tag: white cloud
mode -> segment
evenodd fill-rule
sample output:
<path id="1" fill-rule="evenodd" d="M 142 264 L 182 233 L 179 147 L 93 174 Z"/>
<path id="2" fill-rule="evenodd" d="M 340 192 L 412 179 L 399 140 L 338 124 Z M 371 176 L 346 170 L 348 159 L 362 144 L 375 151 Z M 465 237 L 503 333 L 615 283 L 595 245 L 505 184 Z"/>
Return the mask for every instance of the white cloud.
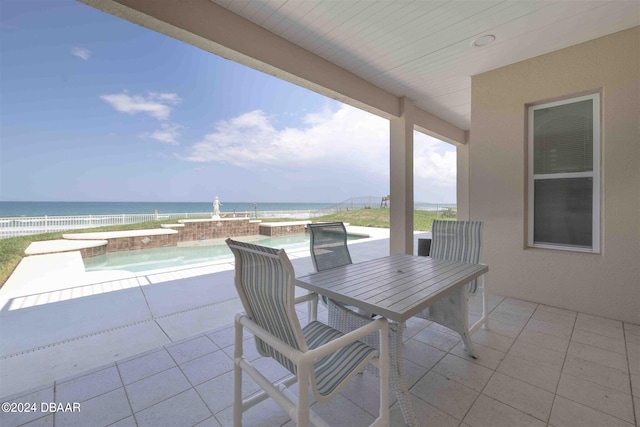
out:
<path id="1" fill-rule="evenodd" d="M 336 111 L 327 110 L 305 115 L 299 127 L 277 128 L 275 118 L 260 110 L 252 111 L 231 119 L 216 123 L 213 132 L 206 135 L 198 142 L 190 147 L 182 158 L 191 162 L 228 164 L 256 172 L 266 171 L 274 176 L 284 177 L 283 187 L 292 186 L 348 186 L 351 196 L 362 195 L 361 191 L 388 194 L 389 171 L 389 121 L 347 105 L 343 105 Z M 454 147 L 416 131 L 414 138 L 414 179 L 415 197 L 417 201 L 455 202 L 456 171 L 456 155 Z"/>
<path id="2" fill-rule="evenodd" d="M 179 145 L 180 130 L 184 127 L 178 124 L 177 124 L 161 123 L 161 129 L 156 130 L 153 132 L 143 134 L 142 137 L 154 139 L 165 144 L 174 145 Z"/>
<path id="3" fill-rule="evenodd" d="M 442 185 L 447 186 L 455 186 L 457 173 L 456 158 L 456 151 L 454 145 L 449 145 L 427 135 L 416 132 L 414 135 L 414 175 L 415 179 L 422 179 Z"/>
<path id="4" fill-rule="evenodd" d="M 82 59 L 86 61 L 87 60 L 91 57 L 92 53 L 93 52 L 88 49 L 79 47 L 75 47 L 71 49 L 71 54 Z"/>
<path id="5" fill-rule="evenodd" d="M 262 111 L 256 110 L 226 121 L 216 123 L 214 132 L 206 135 L 197 143 L 192 146 L 185 158 L 190 161 L 199 162 L 219 162 L 247 168 L 284 166 L 288 168 L 316 168 L 348 165 L 356 169 L 366 170 L 370 173 L 388 173 L 388 121 L 376 116 L 349 106 L 345 105 L 334 112 L 328 110 L 308 115 L 303 118 L 304 127 L 277 129 L 274 124 L 274 118 L 268 116 Z"/>
<path id="6" fill-rule="evenodd" d="M 171 93 L 159 93 L 151 92 L 146 97 L 137 95 L 132 96 L 125 92 L 121 94 L 111 94 L 99 96 L 100 98 L 107 102 L 118 111 L 132 115 L 140 113 L 146 114 L 159 120 L 167 120 L 172 110 L 171 106 L 175 105 L 181 101 L 177 94 Z"/>
<path id="7" fill-rule="evenodd" d="M 149 99 L 154 101 L 175 105 L 182 101 L 175 93 L 165 93 L 149 92 Z"/>

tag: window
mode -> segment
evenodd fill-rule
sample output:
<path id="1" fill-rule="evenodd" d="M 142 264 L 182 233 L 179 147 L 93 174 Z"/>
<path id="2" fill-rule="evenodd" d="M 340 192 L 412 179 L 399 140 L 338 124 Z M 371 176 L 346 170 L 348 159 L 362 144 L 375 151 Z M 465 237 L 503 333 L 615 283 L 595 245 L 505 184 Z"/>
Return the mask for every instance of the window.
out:
<path id="1" fill-rule="evenodd" d="M 594 252 L 599 252 L 600 231 L 600 94 L 594 94 L 576 98 L 529 107 L 528 113 L 529 129 L 528 141 L 529 159 L 529 191 L 528 246 Z"/>

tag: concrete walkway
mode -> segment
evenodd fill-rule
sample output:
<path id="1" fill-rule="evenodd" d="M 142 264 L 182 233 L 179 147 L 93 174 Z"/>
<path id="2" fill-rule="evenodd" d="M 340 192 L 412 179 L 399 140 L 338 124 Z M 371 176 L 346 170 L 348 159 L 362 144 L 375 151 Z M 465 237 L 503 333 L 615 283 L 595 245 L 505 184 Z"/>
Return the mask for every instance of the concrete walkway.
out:
<path id="1" fill-rule="evenodd" d="M 233 259 L 188 268 L 159 270 L 138 274 L 124 271 L 86 272 L 79 251 L 26 257 L 0 291 L 0 396 L 14 394 L 74 374 L 176 342 L 232 323 L 234 314 L 243 310 L 233 284 Z M 350 242 L 354 263 L 389 253 L 388 229 L 349 227 L 350 232 L 369 234 L 371 238 Z M 299 276 L 314 271 L 308 249 L 288 254 Z"/>

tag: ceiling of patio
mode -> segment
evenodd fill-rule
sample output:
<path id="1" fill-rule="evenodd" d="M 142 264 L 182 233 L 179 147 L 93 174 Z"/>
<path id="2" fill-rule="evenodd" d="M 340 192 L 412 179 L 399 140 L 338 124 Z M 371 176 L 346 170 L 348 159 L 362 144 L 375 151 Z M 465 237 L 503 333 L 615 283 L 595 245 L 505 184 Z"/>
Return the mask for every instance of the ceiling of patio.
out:
<path id="1" fill-rule="evenodd" d="M 440 1 L 433 0 L 409 1 L 370 0 L 364 1 L 306 0 L 210 0 L 220 6 L 398 96 L 405 96 L 413 100 L 416 106 L 462 129 L 470 129 L 471 99 L 471 76 L 490 70 L 629 28 L 640 24 L 640 2 L 636 0 L 566 0 L 506 1 L 502 0 Z M 479 36 L 495 35 L 495 42 L 483 47 L 474 47 L 473 43 Z"/>

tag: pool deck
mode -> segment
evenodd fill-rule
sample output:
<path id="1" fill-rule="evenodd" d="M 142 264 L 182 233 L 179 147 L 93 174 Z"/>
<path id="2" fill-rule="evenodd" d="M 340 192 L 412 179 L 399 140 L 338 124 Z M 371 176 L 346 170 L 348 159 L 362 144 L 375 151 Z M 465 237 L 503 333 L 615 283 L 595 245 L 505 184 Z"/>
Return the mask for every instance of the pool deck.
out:
<path id="1" fill-rule="evenodd" d="M 40 241 L 32 242 L 25 251 L 25 255 L 38 255 L 74 251 L 78 251 L 84 249 L 98 247 L 107 245 L 107 240 L 84 240 L 78 241 L 78 240 L 56 239 L 58 240 Z"/>
<path id="2" fill-rule="evenodd" d="M 103 232 L 81 233 L 71 233 L 63 234 L 63 238 L 69 240 L 105 240 L 117 238 L 137 237 L 144 236 L 154 236 L 163 235 L 178 234 L 178 231 L 165 228 L 158 228 L 156 229 L 130 230 Z"/>
<path id="3" fill-rule="evenodd" d="M 185 339 L 232 323 L 234 314 L 243 310 L 233 284 L 233 258 L 194 266 L 134 273 L 122 270 L 86 272 L 79 251 L 26 256 L 0 291 L 0 396 L 6 396 L 48 383 L 52 381 Z M 371 237 L 349 243 L 354 262 L 389 253 L 388 229 L 349 227 L 350 232 L 369 235 Z M 314 271 L 308 250 L 287 253 L 299 275 Z"/>

